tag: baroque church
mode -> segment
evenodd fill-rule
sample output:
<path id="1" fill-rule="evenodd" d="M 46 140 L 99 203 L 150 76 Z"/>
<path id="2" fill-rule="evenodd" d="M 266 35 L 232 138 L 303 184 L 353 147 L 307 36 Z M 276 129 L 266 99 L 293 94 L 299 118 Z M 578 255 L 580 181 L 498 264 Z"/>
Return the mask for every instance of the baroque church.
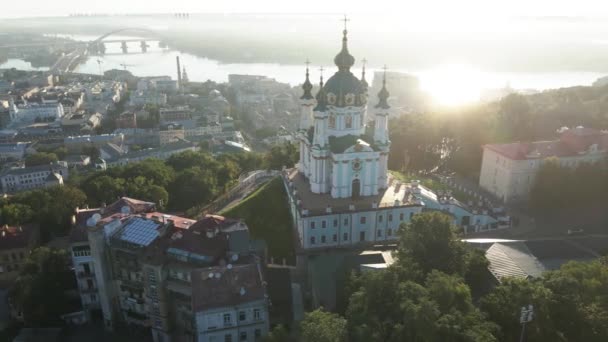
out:
<path id="1" fill-rule="evenodd" d="M 308 67 L 306 71 L 306 79 L 302 87 L 304 92 L 300 100 L 302 109 L 299 129 L 300 151 L 299 172 L 307 178 L 310 184 L 310 192 L 317 194 L 330 194 L 332 198 L 358 198 L 362 196 L 377 195 L 388 186 L 387 166 L 390 144 L 387 127 L 390 107 L 387 102 L 389 94 L 386 88 L 386 76 L 375 107 L 375 120 L 369 123 L 367 118 L 368 85 L 365 79 L 365 65 L 360 80 L 350 70 L 356 59 L 349 53 L 348 46 L 347 31 L 345 27 L 343 34 L 341 51 L 335 56 L 334 61 L 339 70 L 324 83 L 322 74 L 319 89 L 315 97 L 311 94 L 313 87 L 310 81 Z"/>

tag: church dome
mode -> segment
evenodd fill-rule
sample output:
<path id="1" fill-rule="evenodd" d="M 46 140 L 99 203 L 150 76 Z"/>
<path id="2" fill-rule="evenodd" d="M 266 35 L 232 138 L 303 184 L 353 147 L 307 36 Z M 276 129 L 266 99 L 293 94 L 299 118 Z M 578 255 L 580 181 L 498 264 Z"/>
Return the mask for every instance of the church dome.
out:
<path id="1" fill-rule="evenodd" d="M 344 30 L 342 49 L 334 59 L 334 61 L 339 70 L 332 76 L 328 79 L 324 87 L 324 91 L 327 98 L 327 104 L 339 107 L 354 106 L 361 106 L 365 104 L 366 94 L 366 87 L 358 78 L 354 76 L 350 70 L 355 61 L 354 57 L 348 52 L 347 41 L 347 31 Z"/>

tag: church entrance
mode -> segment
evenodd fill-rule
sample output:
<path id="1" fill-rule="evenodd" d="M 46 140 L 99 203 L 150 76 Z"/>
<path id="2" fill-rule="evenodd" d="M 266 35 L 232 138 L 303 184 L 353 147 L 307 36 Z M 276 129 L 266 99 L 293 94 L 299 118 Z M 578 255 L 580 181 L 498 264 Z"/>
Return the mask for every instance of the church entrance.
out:
<path id="1" fill-rule="evenodd" d="M 355 178 L 352 182 L 352 187 L 351 194 L 352 198 L 359 198 L 360 196 L 360 180 L 356 179 Z"/>

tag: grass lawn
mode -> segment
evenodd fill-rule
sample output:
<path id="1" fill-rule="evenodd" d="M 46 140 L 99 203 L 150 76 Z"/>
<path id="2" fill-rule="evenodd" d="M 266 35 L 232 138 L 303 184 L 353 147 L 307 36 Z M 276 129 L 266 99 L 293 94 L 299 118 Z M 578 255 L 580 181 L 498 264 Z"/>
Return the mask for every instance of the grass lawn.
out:
<path id="1" fill-rule="evenodd" d="M 268 247 L 268 256 L 274 258 L 276 263 L 280 263 L 283 257 L 290 264 L 295 264 L 295 252 L 292 228 L 292 220 L 282 180 L 277 177 L 266 184 L 236 205 L 218 214 L 228 217 L 244 219 L 248 226 L 253 238 L 265 240 Z"/>

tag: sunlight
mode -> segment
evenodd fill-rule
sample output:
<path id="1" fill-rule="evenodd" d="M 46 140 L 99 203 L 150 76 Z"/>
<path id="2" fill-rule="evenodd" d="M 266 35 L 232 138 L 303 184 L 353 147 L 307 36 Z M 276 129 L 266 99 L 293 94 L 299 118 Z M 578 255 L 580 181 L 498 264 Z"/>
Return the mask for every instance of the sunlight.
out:
<path id="1" fill-rule="evenodd" d="M 430 94 L 437 103 L 451 106 L 465 104 L 479 100 L 481 90 L 484 86 L 483 76 L 482 72 L 469 65 L 463 64 L 444 64 L 428 71 L 423 71 L 418 74 L 420 79 L 422 89 Z"/>

